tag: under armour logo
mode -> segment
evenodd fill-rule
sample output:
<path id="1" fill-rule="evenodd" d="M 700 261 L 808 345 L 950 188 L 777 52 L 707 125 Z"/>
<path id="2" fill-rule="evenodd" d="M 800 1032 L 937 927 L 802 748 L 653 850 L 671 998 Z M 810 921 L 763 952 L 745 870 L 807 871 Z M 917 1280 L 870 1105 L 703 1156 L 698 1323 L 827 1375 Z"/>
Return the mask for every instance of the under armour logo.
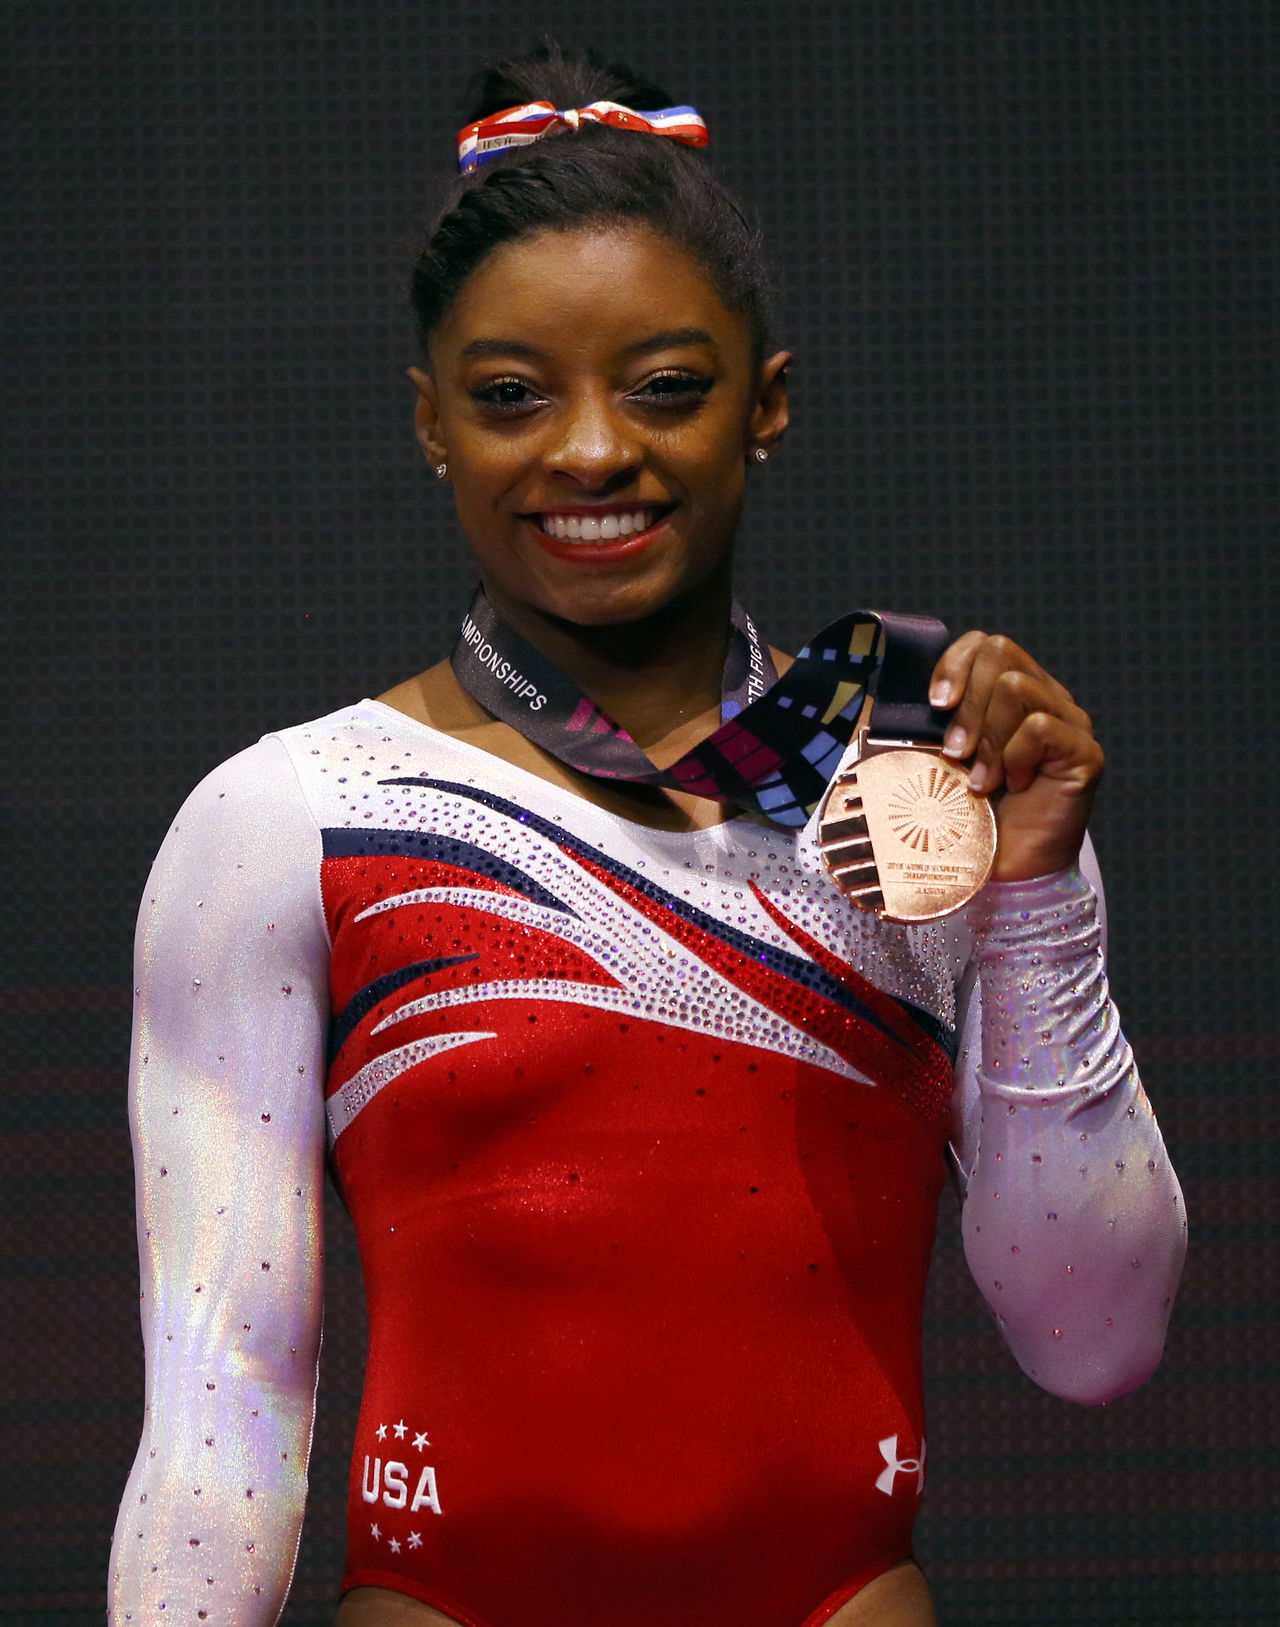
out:
<path id="1" fill-rule="evenodd" d="M 877 1490 L 889 1496 L 893 1495 L 895 1479 L 899 1473 L 917 1476 L 917 1495 L 922 1495 L 924 1487 L 926 1446 L 922 1438 L 918 1457 L 898 1458 L 898 1436 L 894 1434 L 881 1440 L 877 1445 L 887 1467 L 876 1478 L 875 1485 Z"/>

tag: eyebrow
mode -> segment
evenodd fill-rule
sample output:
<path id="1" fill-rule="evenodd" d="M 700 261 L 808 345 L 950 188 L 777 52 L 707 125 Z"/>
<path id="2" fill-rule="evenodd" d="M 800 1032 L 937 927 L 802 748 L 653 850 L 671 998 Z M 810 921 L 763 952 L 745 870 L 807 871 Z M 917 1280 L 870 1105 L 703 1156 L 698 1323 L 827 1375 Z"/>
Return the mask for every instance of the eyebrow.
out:
<path id="1" fill-rule="evenodd" d="M 515 340 L 495 338 L 477 338 L 468 343 L 461 352 L 461 356 L 510 355 L 537 358 L 542 354 L 534 348 Z"/>
<path id="2" fill-rule="evenodd" d="M 624 348 L 627 355 L 640 355 L 651 351 L 687 345 L 704 344 L 715 347 L 713 337 L 708 331 L 694 326 L 661 331 Z"/>
<path id="3" fill-rule="evenodd" d="M 701 344 L 714 345 L 713 337 L 708 331 L 694 326 L 660 331 L 625 347 L 623 354 L 635 356 L 658 350 L 684 345 Z M 518 340 L 499 338 L 477 338 L 468 343 L 461 352 L 462 357 L 493 355 L 517 356 L 533 359 L 545 359 L 544 353 Z"/>

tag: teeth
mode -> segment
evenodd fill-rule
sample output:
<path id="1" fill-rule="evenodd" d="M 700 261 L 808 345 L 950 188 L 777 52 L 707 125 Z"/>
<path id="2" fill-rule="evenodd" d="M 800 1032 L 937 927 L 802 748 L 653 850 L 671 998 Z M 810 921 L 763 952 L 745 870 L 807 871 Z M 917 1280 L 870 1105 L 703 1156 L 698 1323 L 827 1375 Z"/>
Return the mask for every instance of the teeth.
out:
<path id="1" fill-rule="evenodd" d="M 598 544 L 642 533 L 654 523 L 656 512 L 652 509 L 639 509 L 630 512 L 609 514 L 598 517 L 544 513 L 539 518 L 544 533 L 562 540 L 571 540 Z"/>

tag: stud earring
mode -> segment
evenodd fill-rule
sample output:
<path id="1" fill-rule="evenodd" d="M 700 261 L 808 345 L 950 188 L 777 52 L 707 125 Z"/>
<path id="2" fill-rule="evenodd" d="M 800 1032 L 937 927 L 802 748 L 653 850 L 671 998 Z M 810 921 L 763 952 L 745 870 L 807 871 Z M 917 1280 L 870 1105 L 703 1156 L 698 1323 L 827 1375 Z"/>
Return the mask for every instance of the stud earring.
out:
<path id="1" fill-rule="evenodd" d="M 757 446 L 754 450 L 753 456 L 759 464 L 763 464 L 768 461 L 769 455 L 769 451 L 763 447 Z"/>
<path id="2" fill-rule="evenodd" d="M 447 462 L 442 462 L 435 466 L 435 472 L 438 479 L 444 480 L 447 474 L 448 467 Z"/>

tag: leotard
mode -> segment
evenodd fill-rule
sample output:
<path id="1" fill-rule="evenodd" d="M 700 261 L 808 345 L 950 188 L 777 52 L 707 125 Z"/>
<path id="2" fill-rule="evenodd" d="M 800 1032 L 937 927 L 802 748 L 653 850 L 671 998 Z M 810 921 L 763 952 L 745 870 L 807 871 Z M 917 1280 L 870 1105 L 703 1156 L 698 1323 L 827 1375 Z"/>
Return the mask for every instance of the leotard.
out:
<path id="1" fill-rule="evenodd" d="M 965 913 L 929 927 L 894 927 L 852 912 L 823 875 L 813 837 L 740 816 L 710 830 L 672 834 L 634 824 L 373 701 L 267 738 L 214 772 L 188 799 L 157 859 L 139 921 L 133 1097 L 149 1395 L 145 1433 L 120 1513 L 113 1559 L 113 1620 L 258 1627 L 274 1622 L 289 1582 L 303 1501 L 319 1332 L 319 1199 L 325 1153 L 356 1225 L 370 1306 L 370 1349 L 350 1482 L 347 1588 L 372 1584 L 412 1595 L 469 1627 L 817 1627 L 873 1577 L 908 1555 L 927 1462 L 920 1370 L 921 1300 L 949 1142 L 962 1189 L 967 1260 L 1020 1364 L 1050 1391 L 1098 1402 L 1141 1382 L 1158 1360 L 1184 1242 L 1180 1194 L 1105 988 L 1096 886 L 1080 871 L 987 888 Z"/>

